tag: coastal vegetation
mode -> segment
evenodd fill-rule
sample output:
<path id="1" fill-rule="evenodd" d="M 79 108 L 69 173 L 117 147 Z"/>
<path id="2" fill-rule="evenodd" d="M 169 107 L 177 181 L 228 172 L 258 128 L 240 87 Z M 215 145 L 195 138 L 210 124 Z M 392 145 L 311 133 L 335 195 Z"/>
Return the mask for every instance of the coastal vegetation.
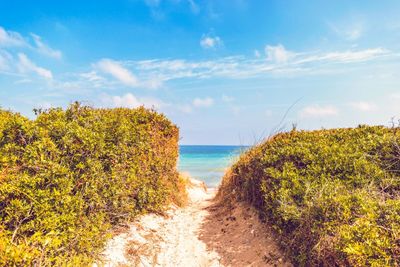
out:
<path id="1" fill-rule="evenodd" d="M 36 118 L 32 120 L 10 111 L 0 110 L 0 266 L 89 266 L 95 262 L 101 262 L 100 254 L 116 226 L 130 221 L 145 213 L 161 213 L 172 203 L 182 206 L 187 202 L 186 187 L 191 180 L 177 173 L 179 129 L 163 115 L 142 107 L 135 109 L 97 109 L 75 103 L 64 109 L 35 110 Z M 400 127 L 360 126 L 355 128 L 308 131 L 292 131 L 278 134 L 244 152 L 224 176 L 217 197 L 228 204 L 238 201 L 248 202 L 257 210 L 263 222 L 271 226 L 282 249 L 295 266 L 398 266 L 400 262 Z"/>
<path id="2" fill-rule="evenodd" d="M 178 128 L 169 121 L 165 116 L 144 108 L 130 109 L 97 109 L 74 103 L 65 110 L 57 107 L 46 110 L 36 110 L 36 120 L 30 120 L 17 113 L 0 110 L 0 266 L 87 266 L 96 260 L 111 232 L 112 227 L 120 223 L 130 221 L 140 214 L 163 211 L 171 202 L 182 204 L 185 200 L 185 188 L 176 170 L 176 164 L 178 156 Z"/>
<path id="3" fill-rule="evenodd" d="M 400 129 L 396 128 L 360 126 L 356 128 L 309 131 L 293 131 L 278 134 L 245 152 L 224 177 L 218 196 L 228 203 L 232 201 L 246 201 L 255 207 L 264 221 L 274 228 L 282 248 L 292 260 L 295 265 L 304 266 L 398 266 L 400 262 Z"/>

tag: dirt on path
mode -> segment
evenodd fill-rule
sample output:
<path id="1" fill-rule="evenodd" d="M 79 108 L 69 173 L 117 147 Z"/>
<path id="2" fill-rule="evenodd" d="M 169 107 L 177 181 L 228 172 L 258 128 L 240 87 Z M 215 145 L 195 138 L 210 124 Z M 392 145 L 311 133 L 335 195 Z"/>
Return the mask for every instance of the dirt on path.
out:
<path id="1" fill-rule="evenodd" d="M 252 208 L 244 204 L 237 203 L 233 206 L 227 207 L 218 203 L 214 203 L 207 208 L 209 214 L 202 225 L 199 237 L 201 241 L 205 242 L 208 249 L 215 251 L 220 255 L 220 263 L 224 266 L 292 266 L 280 250 L 278 246 L 272 230 L 260 222 L 257 214 Z"/>
<path id="2" fill-rule="evenodd" d="M 152 214 L 143 216 L 136 222 L 130 225 L 128 229 L 117 235 L 109 241 L 103 254 L 104 258 L 103 264 L 97 265 L 114 266 L 162 266 L 181 267 L 246 266 L 292 266 L 284 260 L 283 254 L 279 250 L 273 238 L 270 230 L 260 223 L 255 213 L 249 208 L 243 205 L 238 205 L 231 210 L 214 202 L 215 190 L 207 189 L 201 182 L 193 180 L 188 189 L 189 203 L 185 208 L 172 207 L 164 216 Z"/>

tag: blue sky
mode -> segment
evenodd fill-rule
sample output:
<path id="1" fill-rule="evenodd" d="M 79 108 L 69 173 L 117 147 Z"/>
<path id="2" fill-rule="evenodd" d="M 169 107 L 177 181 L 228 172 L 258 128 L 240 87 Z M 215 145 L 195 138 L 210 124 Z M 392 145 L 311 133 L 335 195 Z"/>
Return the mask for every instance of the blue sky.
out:
<path id="1" fill-rule="evenodd" d="M 0 3 L 0 107 L 16 111 L 33 118 L 32 108 L 64 107 L 76 100 L 98 107 L 112 107 L 121 106 L 133 108 L 142 105 L 154 108 L 164 113 L 181 128 L 181 144 L 253 144 L 277 129 L 290 129 L 293 123 L 302 129 L 312 129 L 356 126 L 360 124 L 375 124 L 388 125 L 393 117 L 398 118 L 400 111 L 400 1 L 319 1 L 315 0 L 269 1 L 232 0 L 228 1 L 172 0 L 79 1 L 1 1 Z"/>

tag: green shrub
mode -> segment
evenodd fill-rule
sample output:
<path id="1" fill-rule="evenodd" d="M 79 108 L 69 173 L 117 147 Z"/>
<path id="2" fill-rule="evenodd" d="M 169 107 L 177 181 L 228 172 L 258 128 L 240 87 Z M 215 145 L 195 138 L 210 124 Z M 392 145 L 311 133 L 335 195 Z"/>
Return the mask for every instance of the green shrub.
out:
<path id="1" fill-rule="evenodd" d="M 260 211 L 260 215 L 277 231 L 283 249 L 289 254 L 296 265 L 305 266 L 400 266 L 400 132 L 398 128 L 373 127 L 361 126 L 354 129 L 342 129 L 311 131 L 293 131 L 276 135 L 262 144 L 254 147 L 244 154 L 225 176 L 219 192 L 220 197 L 248 201 Z"/>
<path id="2" fill-rule="evenodd" d="M 150 211 L 162 211 L 171 200 L 179 201 L 177 197 L 182 187 L 176 168 L 178 153 L 178 129 L 164 116 L 143 108 L 133 109 L 96 109 L 75 103 L 66 110 L 57 108 L 39 112 L 34 122 L 12 112 L 0 111 L 0 265 L 17 266 L 90 265 L 98 256 L 110 234 L 111 227 L 121 222 L 130 220 L 139 214 Z"/>

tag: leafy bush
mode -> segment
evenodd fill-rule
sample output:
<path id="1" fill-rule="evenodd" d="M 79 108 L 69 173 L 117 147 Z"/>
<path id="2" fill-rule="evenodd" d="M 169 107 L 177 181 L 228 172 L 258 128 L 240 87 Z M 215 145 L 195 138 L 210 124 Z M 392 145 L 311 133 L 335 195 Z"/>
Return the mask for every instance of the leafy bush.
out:
<path id="1" fill-rule="evenodd" d="M 230 199 L 245 200 L 255 206 L 266 221 L 273 226 L 279 236 L 282 247 L 292 258 L 294 264 L 303 266 L 400 266 L 400 133 L 398 128 L 373 127 L 361 126 L 354 129 L 342 129 L 311 131 L 293 131 L 276 135 L 262 144 L 254 147 L 244 154 L 225 176 L 218 196 Z"/>
<path id="2" fill-rule="evenodd" d="M 143 108 L 133 109 L 96 109 L 75 103 L 66 110 L 58 108 L 38 112 L 36 120 L 28 120 L 20 115 L 6 111 L 0 111 L 0 266 L 19 266 L 88 265 L 95 260 L 102 249 L 113 225 L 132 219 L 139 214 L 149 211 L 161 211 L 169 201 L 183 202 L 181 181 L 176 170 L 176 163 L 178 155 L 178 128 L 162 115 Z"/>

